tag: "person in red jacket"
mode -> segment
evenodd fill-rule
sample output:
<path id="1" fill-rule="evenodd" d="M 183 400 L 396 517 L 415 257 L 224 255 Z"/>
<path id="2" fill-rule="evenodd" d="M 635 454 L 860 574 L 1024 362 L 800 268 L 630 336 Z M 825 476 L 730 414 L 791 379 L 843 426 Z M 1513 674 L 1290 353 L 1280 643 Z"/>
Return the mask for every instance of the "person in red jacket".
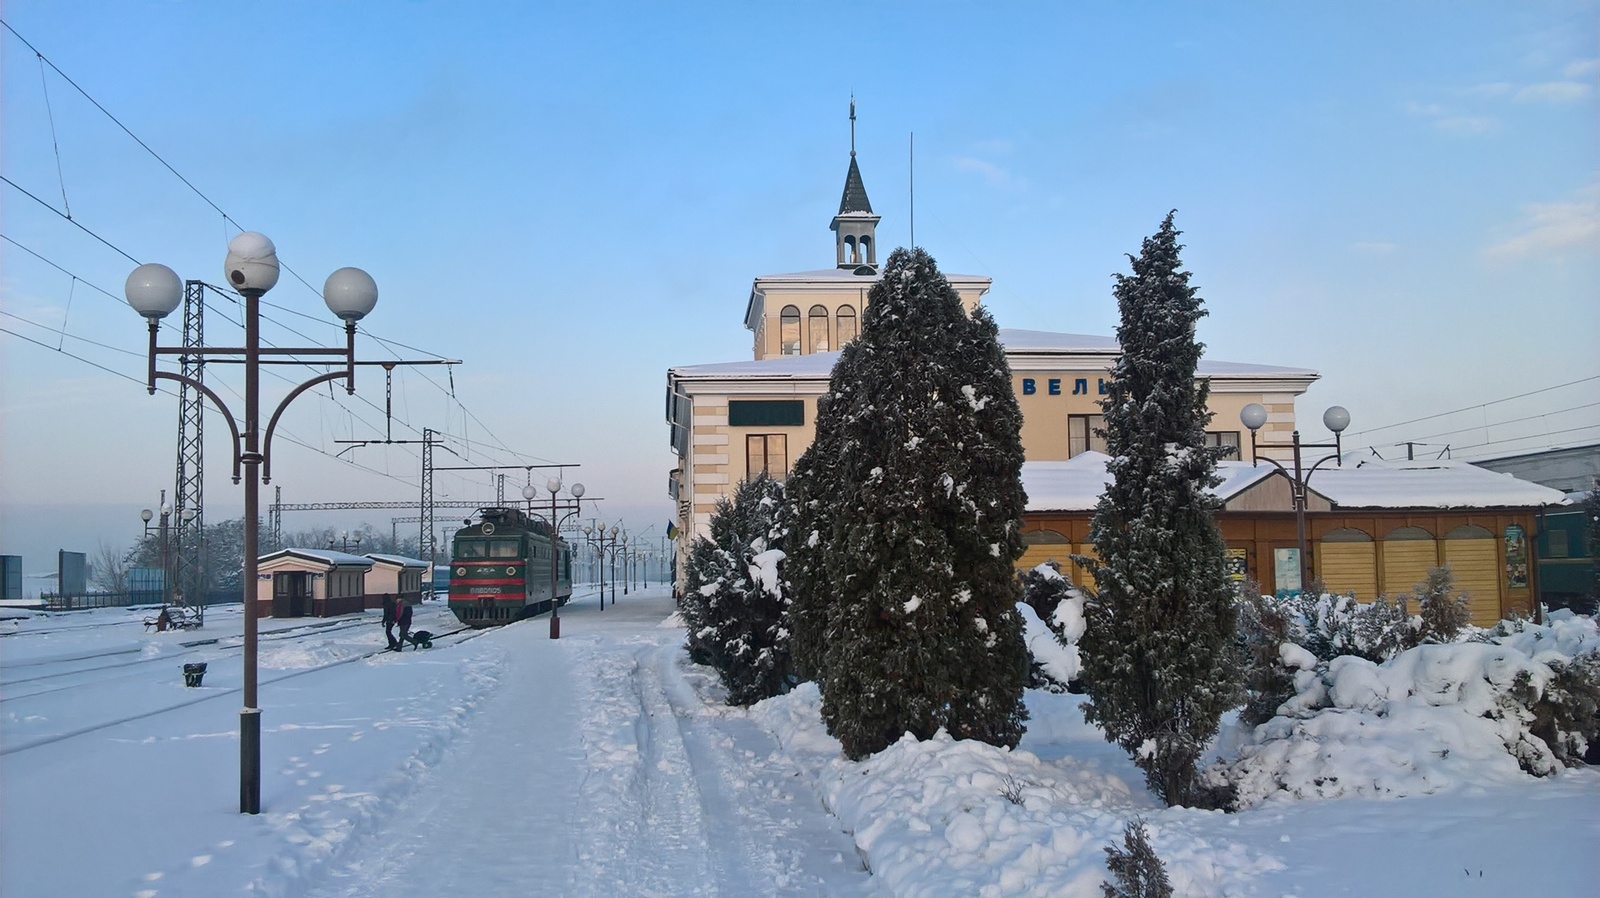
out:
<path id="1" fill-rule="evenodd" d="M 398 638 L 395 649 L 400 652 L 407 640 L 412 620 L 413 613 L 412 609 L 403 596 L 397 595 L 395 599 L 395 621 L 399 630 Z"/>

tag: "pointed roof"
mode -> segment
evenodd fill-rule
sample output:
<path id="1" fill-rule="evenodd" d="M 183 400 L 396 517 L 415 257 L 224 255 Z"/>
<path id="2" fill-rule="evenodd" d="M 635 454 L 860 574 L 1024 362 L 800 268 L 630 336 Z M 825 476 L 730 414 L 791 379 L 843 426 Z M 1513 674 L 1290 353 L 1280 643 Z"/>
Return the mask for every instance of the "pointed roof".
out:
<path id="1" fill-rule="evenodd" d="M 852 150 L 849 168 L 839 210 L 840 215 L 853 212 L 861 212 L 872 214 L 871 208 L 853 150 Z"/>

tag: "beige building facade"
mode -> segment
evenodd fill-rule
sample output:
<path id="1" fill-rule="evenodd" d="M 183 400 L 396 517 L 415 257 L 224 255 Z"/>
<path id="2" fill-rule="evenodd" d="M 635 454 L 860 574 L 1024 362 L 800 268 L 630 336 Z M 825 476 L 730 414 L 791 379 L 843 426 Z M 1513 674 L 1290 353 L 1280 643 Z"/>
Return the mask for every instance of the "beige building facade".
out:
<path id="1" fill-rule="evenodd" d="M 707 534 L 717 503 L 741 481 L 764 472 L 781 480 L 813 440 L 817 397 L 826 392 L 839 347 L 856 337 L 870 290 L 879 277 L 875 231 L 878 217 L 871 212 L 853 149 L 843 199 L 831 225 L 837 247 L 835 268 L 755 277 L 743 319 L 753 336 L 751 360 L 669 368 L 666 413 L 677 463 L 669 476 L 669 494 L 675 499 L 680 563 L 690 538 Z M 1088 450 L 1103 450 L 1099 404 L 1120 348 L 1112 337 L 1001 328 L 1000 333 L 1023 418 L 1022 441 L 1028 461 L 1063 461 Z M 1197 377 L 1210 381 L 1211 442 L 1249 450 L 1249 434 L 1239 422 L 1243 406 L 1260 402 L 1268 411 L 1268 420 L 1257 436 L 1261 442 L 1287 442 L 1295 427 L 1295 401 L 1320 375 L 1308 369 L 1202 360 Z M 991 287 L 990 277 L 945 274 L 970 314 Z"/>

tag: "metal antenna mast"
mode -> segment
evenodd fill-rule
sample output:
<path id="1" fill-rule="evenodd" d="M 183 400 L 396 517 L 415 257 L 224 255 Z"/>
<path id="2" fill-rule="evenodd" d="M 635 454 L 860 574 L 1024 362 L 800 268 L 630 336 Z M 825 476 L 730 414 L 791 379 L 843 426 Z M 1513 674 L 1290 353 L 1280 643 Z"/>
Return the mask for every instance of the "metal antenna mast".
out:
<path id="1" fill-rule="evenodd" d="M 204 547 L 203 393 L 190 384 L 203 384 L 204 356 L 199 353 L 184 353 L 179 356 L 180 365 L 179 412 L 174 502 L 176 532 L 175 579 L 178 589 L 176 602 L 203 624 L 205 579 L 202 563 Z M 182 347 L 203 347 L 204 282 L 188 279 L 184 290 Z"/>

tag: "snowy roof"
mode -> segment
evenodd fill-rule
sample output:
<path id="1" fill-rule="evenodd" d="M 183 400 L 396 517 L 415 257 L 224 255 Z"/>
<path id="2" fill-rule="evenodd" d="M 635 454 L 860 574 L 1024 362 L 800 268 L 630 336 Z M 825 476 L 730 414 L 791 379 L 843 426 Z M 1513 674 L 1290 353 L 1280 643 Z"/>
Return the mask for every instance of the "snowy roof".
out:
<path id="1" fill-rule="evenodd" d="M 1394 461 L 1367 459 L 1351 465 L 1319 468 L 1308 480 L 1308 487 L 1343 508 L 1473 507 L 1531 507 L 1558 504 L 1565 498 L 1563 492 L 1506 474 L 1490 471 L 1460 460 Z"/>
<path id="2" fill-rule="evenodd" d="M 373 565 L 373 561 L 367 557 L 336 550 L 297 548 L 285 548 L 280 550 L 260 556 L 259 561 L 262 562 L 288 556 L 293 556 L 322 562 L 336 566 L 357 566 L 370 569 Z"/>
<path id="3" fill-rule="evenodd" d="M 762 283 L 800 283 L 814 281 L 835 281 L 858 284 L 868 288 L 880 278 L 881 271 L 858 275 L 855 268 L 829 268 L 796 272 L 759 275 L 755 279 L 755 290 L 759 290 Z M 985 276 L 953 273 L 942 273 L 943 277 L 953 285 L 989 284 L 993 280 Z"/>
<path id="4" fill-rule="evenodd" d="M 769 357 L 764 359 L 675 367 L 668 370 L 672 377 L 826 378 L 840 355 L 838 350 L 827 352 Z M 1119 350 L 1117 341 L 1112 337 L 1001 328 L 998 339 L 1007 353 L 1050 354 L 1116 354 Z M 1318 377 L 1317 372 L 1307 369 L 1201 359 L 1196 373 L 1201 377 L 1264 376 Z"/>
<path id="5" fill-rule="evenodd" d="M 1085 511 L 1093 509 L 1104 489 L 1112 480 L 1105 468 L 1111 457 L 1096 451 L 1086 451 L 1066 461 L 1039 461 L 1025 462 L 1022 468 L 1022 482 L 1028 497 L 1027 511 Z M 1244 462 L 1224 460 L 1218 462 L 1218 473 L 1224 481 L 1209 492 L 1225 501 L 1277 472 L 1270 466 L 1253 466 Z"/>
<path id="6" fill-rule="evenodd" d="M 827 379 L 839 357 L 840 350 L 802 355 L 790 355 L 770 357 L 762 360 L 751 360 L 676 367 L 669 369 L 669 376 L 678 378 L 693 377 L 801 378 L 814 378 Z"/>
<path id="7" fill-rule="evenodd" d="M 367 553 L 366 557 L 378 562 L 408 568 L 427 568 L 431 563 L 419 559 L 396 555 L 377 553 Z"/>
<path id="8" fill-rule="evenodd" d="M 1386 462 L 1369 460 L 1342 467 L 1320 467 L 1308 479 L 1308 487 L 1340 508 L 1447 508 L 1536 507 L 1561 503 L 1565 496 L 1559 491 L 1459 461 Z M 1028 496 L 1027 511 L 1092 511 L 1110 477 L 1106 472 L 1107 455 L 1090 450 L 1064 462 L 1024 462 L 1021 479 Z M 1275 466 L 1231 460 L 1219 461 L 1217 471 L 1224 479 L 1211 493 L 1226 501 L 1270 476 L 1284 476 Z"/>

